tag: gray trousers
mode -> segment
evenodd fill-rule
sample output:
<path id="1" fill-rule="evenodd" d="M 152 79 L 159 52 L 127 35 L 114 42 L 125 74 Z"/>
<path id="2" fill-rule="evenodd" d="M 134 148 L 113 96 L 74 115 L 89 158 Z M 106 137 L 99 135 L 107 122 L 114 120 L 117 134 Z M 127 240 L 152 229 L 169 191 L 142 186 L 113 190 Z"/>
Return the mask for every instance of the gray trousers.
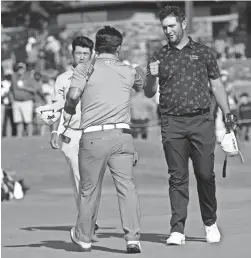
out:
<path id="1" fill-rule="evenodd" d="M 76 225 L 76 236 L 79 240 L 87 243 L 91 242 L 92 235 L 93 235 L 99 207 L 101 195 L 102 183 L 107 164 L 110 170 L 116 187 L 119 207 L 122 225 L 125 235 L 126 240 L 139 240 L 140 222 L 140 216 L 138 200 L 135 185 L 133 179 L 133 165 L 134 145 L 132 135 L 123 133 L 121 129 L 113 129 L 111 130 L 99 131 L 95 132 L 83 133 L 80 141 L 79 150 L 80 191 L 80 203 L 79 212 Z"/>
<path id="2" fill-rule="evenodd" d="M 80 178 L 79 173 L 78 159 L 79 147 L 79 143 L 82 132 L 82 131 L 73 130 L 69 128 L 65 133 L 65 135 L 71 138 L 71 139 L 70 143 L 66 143 L 62 142 L 62 152 L 63 152 L 67 162 L 69 166 L 69 170 L 70 178 L 73 188 L 74 195 L 76 203 L 77 209 L 79 209 L 79 204 L 80 200 L 79 189 Z"/>
<path id="3" fill-rule="evenodd" d="M 161 120 L 161 125 L 162 141 L 166 159 L 168 166 L 168 172 L 170 176 L 169 181 L 169 192 L 172 214 L 171 223 L 171 232 L 177 232 L 184 233 L 185 222 L 187 217 L 187 208 L 189 200 L 189 191 L 188 187 L 189 181 L 188 162 L 190 157 L 193 163 L 194 171 L 197 181 L 197 188 L 202 218 L 205 225 L 209 226 L 215 223 L 216 219 L 216 211 L 217 207 L 214 166 L 215 132 L 214 120 L 209 113 L 192 117 L 184 117 L 162 116 Z"/>

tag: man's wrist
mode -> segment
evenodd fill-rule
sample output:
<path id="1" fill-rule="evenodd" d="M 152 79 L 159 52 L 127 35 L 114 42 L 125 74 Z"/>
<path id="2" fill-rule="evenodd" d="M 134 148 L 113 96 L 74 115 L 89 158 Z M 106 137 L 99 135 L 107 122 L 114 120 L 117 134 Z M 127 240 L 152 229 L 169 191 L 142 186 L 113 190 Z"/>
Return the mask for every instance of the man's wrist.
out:
<path id="1" fill-rule="evenodd" d="M 53 134 L 55 134 L 59 135 L 59 132 L 55 130 L 51 132 L 51 136 Z"/>

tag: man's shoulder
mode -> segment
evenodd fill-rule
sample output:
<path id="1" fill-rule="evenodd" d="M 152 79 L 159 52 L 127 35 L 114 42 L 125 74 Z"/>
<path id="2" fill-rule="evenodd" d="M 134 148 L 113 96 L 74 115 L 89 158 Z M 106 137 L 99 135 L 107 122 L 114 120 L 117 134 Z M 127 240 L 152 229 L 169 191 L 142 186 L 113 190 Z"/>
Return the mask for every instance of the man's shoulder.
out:
<path id="1" fill-rule="evenodd" d="M 118 62 L 116 62 L 116 64 L 118 67 L 125 68 L 134 73 L 136 73 L 136 71 L 135 67 L 131 64 L 126 64 L 120 61 Z"/>
<path id="2" fill-rule="evenodd" d="M 61 81 L 70 80 L 71 80 L 71 78 L 73 74 L 73 69 L 68 69 L 68 70 L 62 73 L 57 76 L 57 80 Z"/>
<path id="3" fill-rule="evenodd" d="M 206 53 L 204 52 L 209 53 L 213 53 L 213 50 L 208 46 L 199 42 L 193 41 L 193 44 L 196 50 L 199 50 L 201 52 Z"/>
<path id="4" fill-rule="evenodd" d="M 154 51 L 153 55 L 152 53 L 152 58 L 156 58 L 157 61 L 159 58 L 167 53 L 169 49 L 169 45 L 167 44 L 158 49 Z"/>

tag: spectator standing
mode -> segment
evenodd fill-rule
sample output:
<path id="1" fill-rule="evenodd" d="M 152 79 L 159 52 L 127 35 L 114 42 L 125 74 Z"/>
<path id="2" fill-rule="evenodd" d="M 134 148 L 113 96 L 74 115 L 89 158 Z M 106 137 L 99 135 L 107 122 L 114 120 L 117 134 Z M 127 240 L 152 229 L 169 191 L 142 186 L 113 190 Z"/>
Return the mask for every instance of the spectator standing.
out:
<path id="1" fill-rule="evenodd" d="M 36 39 L 32 37 L 31 36 L 28 40 L 28 42 L 25 49 L 26 49 L 27 59 L 28 70 L 34 70 L 36 66 L 36 64 L 38 60 L 38 46 L 36 44 Z"/>
<path id="2" fill-rule="evenodd" d="M 52 102 L 52 100 L 54 92 L 54 88 L 55 82 L 54 80 L 49 78 L 48 76 L 44 76 L 42 86 L 42 90 L 44 94 L 46 104 L 51 104 Z"/>
<path id="3" fill-rule="evenodd" d="M 34 85 L 35 93 L 34 91 L 33 106 L 33 134 L 38 135 L 43 135 L 45 130 L 46 126 L 42 121 L 38 119 L 36 114 L 35 109 L 38 107 L 46 104 L 46 99 L 43 91 L 42 84 L 42 77 L 40 73 L 36 71 L 34 74 L 34 78 L 35 82 Z"/>
<path id="4" fill-rule="evenodd" d="M 249 132 L 251 125 L 251 101 L 248 93 L 245 92 L 240 95 L 240 99 L 239 102 L 237 115 L 239 124 L 240 124 L 241 134 L 240 133 L 241 139 L 242 140 L 249 141 Z"/>
<path id="5" fill-rule="evenodd" d="M 3 43 L 1 46 L 1 64 L 3 75 L 12 74 L 13 74 L 14 70 L 13 72 L 14 65 L 16 62 L 16 57 L 14 53 L 13 52 L 7 44 L 8 43 Z"/>
<path id="6" fill-rule="evenodd" d="M 137 138 L 139 134 L 143 140 L 148 138 L 148 132 L 149 122 L 152 118 L 153 120 L 154 115 L 156 112 L 156 105 L 152 99 L 148 99 L 145 95 L 143 89 L 139 92 L 134 94 L 131 101 L 131 121 L 132 137 Z"/>
<path id="7" fill-rule="evenodd" d="M 12 83 L 13 103 L 13 119 L 17 126 L 17 136 L 19 137 L 25 134 L 26 130 L 29 137 L 32 135 L 32 130 L 33 108 L 33 100 L 35 91 L 34 87 L 35 81 L 30 75 L 27 71 L 27 66 L 23 63 L 18 63 L 16 72 L 13 77 Z"/>
<path id="8" fill-rule="evenodd" d="M 13 119 L 12 104 L 11 88 L 12 82 L 12 78 L 11 74 L 9 74 L 5 76 L 4 75 L 4 79 L 1 83 L 1 94 L 2 114 L 2 137 L 8 136 L 7 135 L 7 129 L 8 121 L 10 121 L 11 130 L 11 134 L 12 136 L 16 136 L 16 126 Z"/>

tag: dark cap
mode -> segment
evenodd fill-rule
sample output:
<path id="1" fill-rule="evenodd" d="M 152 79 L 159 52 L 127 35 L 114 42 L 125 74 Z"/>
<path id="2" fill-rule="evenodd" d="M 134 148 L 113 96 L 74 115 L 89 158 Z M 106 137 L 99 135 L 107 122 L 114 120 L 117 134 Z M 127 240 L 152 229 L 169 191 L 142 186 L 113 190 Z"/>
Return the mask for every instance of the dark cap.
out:
<path id="1" fill-rule="evenodd" d="M 249 97 L 249 94 L 246 92 L 242 92 L 244 93 L 240 94 L 239 98 L 240 96 L 240 98 L 243 97 Z"/>
<path id="2" fill-rule="evenodd" d="M 26 69 L 27 67 L 25 63 L 21 62 L 20 61 L 17 65 L 17 69 L 23 68 Z"/>

